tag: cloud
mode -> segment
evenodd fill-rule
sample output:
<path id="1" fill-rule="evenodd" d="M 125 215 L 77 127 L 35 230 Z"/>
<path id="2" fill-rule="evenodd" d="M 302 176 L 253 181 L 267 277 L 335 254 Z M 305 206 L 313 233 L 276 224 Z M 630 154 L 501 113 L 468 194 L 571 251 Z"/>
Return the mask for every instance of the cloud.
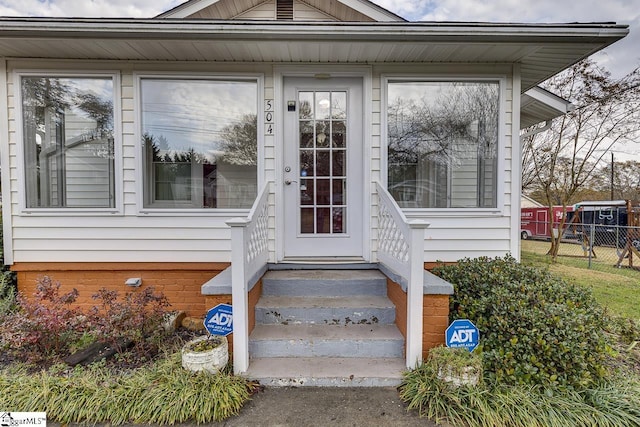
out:
<path id="1" fill-rule="evenodd" d="M 0 0 L 0 16 L 68 17 L 124 17 L 149 18 L 157 15 L 162 12 L 171 9 L 184 1 L 178 0 L 23 0 L 19 1 L 11 0 Z"/>
<path id="2" fill-rule="evenodd" d="M 386 9 L 391 11 L 404 18 L 410 20 L 417 20 L 412 17 L 423 15 L 424 11 L 429 10 L 432 1 L 426 0 L 377 0 L 372 2 Z"/>

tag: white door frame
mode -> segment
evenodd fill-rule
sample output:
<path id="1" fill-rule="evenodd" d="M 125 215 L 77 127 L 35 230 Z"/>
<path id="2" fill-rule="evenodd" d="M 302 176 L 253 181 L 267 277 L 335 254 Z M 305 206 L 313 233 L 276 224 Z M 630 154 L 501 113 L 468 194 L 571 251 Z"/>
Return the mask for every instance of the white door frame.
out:
<path id="1" fill-rule="evenodd" d="M 274 173 L 275 191 L 275 240 L 276 262 L 282 262 L 284 258 L 284 146 L 284 115 L 286 107 L 284 97 L 284 77 L 302 77 L 324 79 L 328 77 L 355 77 L 362 78 L 363 102 L 362 108 L 363 144 L 363 195 L 362 254 L 365 261 L 371 261 L 371 205 L 372 179 L 371 175 L 372 141 L 371 133 L 372 125 L 372 72 L 371 67 L 358 66 L 358 67 L 322 65 L 302 65 L 298 66 L 274 66 L 274 83 L 275 129 L 275 169 Z"/>

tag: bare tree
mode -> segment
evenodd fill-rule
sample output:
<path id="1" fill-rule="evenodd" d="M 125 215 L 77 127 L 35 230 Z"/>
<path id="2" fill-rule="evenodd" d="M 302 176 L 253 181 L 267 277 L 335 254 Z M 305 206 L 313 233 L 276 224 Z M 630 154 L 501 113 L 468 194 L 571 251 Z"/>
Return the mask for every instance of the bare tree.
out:
<path id="1" fill-rule="evenodd" d="M 601 165 L 598 169 L 589 185 L 593 191 L 601 194 L 601 198 L 605 198 L 631 200 L 635 201 L 640 200 L 640 162 L 633 160 L 619 162 L 615 162 L 612 167 L 611 163 Z"/>
<path id="2" fill-rule="evenodd" d="M 602 163 L 605 155 L 616 143 L 634 139 L 638 134 L 640 82 L 640 68 L 619 80 L 613 79 L 609 72 L 599 67 L 592 60 L 586 59 L 543 84 L 550 91 L 572 102 L 574 110 L 554 120 L 549 129 L 526 139 L 523 148 L 523 185 L 523 191 L 536 191 L 544 195 L 546 204 L 550 207 L 549 222 L 553 226 L 552 205 L 562 205 L 564 212 L 577 191 L 581 189 Z M 556 259 L 561 232 L 551 238 L 551 245 L 548 254 Z M 564 217 L 559 227 L 564 227 Z"/>
<path id="3" fill-rule="evenodd" d="M 254 114 L 245 114 L 238 123 L 224 127 L 221 132 L 223 141 L 222 146 L 224 153 L 222 160 L 230 164 L 237 165 L 257 165 L 257 116 Z"/>

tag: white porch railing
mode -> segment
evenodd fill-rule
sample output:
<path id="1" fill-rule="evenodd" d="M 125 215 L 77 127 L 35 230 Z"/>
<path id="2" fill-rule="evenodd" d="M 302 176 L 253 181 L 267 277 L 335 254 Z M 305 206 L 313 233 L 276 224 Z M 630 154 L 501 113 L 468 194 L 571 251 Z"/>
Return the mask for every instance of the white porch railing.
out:
<path id="1" fill-rule="evenodd" d="M 266 271 L 268 259 L 268 200 L 270 184 L 268 181 L 262 188 L 255 201 L 247 218 L 233 218 L 225 222 L 231 227 L 231 255 L 233 322 L 233 356 L 234 370 L 236 374 L 247 371 L 249 362 L 248 343 L 248 294 L 250 287 L 254 285 Z"/>
<path id="2" fill-rule="evenodd" d="M 378 261 L 384 267 L 399 276 L 406 282 L 407 290 L 406 367 L 413 368 L 422 361 L 423 309 L 424 248 L 424 231 L 430 224 L 421 220 L 408 220 L 387 190 L 380 183 L 375 182 L 379 201 L 378 212 Z"/>

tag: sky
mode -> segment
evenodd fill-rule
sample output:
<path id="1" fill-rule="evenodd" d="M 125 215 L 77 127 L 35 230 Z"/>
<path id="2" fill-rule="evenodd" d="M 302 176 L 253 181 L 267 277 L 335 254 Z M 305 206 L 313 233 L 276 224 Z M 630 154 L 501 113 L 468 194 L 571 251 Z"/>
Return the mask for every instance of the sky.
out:
<path id="1" fill-rule="evenodd" d="M 539 23 L 592 22 L 613 22 L 630 25 L 631 33 L 624 39 L 616 43 L 595 56 L 596 60 L 616 77 L 622 77 L 640 65 L 640 0 L 539 0 L 527 2 L 514 0 L 374 0 L 375 3 L 411 21 L 516 22 Z M 181 4 L 183 0 L 0 0 L 0 16 L 77 17 L 121 17 L 150 18 Z"/>

